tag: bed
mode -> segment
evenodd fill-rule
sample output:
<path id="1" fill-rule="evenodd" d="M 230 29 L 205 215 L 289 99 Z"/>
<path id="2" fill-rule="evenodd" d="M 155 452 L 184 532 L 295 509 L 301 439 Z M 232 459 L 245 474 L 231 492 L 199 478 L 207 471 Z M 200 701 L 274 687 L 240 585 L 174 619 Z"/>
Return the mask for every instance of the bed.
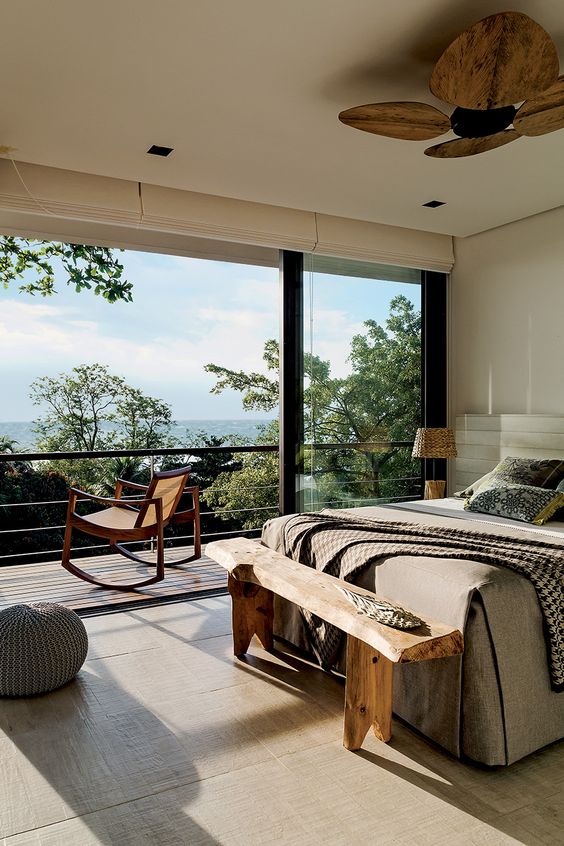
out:
<path id="1" fill-rule="evenodd" d="M 377 559 L 364 568 L 354 582 L 399 604 L 465 631 L 465 654 L 459 657 L 394 667 L 394 713 L 452 754 L 488 765 L 507 765 L 564 736 L 564 692 L 556 692 L 550 672 L 543 616 L 535 588 L 529 579 L 510 569 L 473 560 L 409 555 L 396 555 Z M 448 527 L 512 538 L 521 542 L 531 539 L 548 543 L 564 555 L 564 522 L 554 519 L 541 526 L 465 511 L 463 499 L 451 498 L 345 510 L 343 516 L 417 524 L 426 527 Z M 298 607 L 279 599 L 275 609 L 275 634 L 311 653 L 311 643 Z M 268 521 L 263 530 L 262 543 L 278 551 L 285 552 L 285 526 L 292 518 L 287 516 Z M 337 670 L 344 670 L 343 649 L 334 661 Z M 480 471 L 492 469 L 483 461 Z"/>

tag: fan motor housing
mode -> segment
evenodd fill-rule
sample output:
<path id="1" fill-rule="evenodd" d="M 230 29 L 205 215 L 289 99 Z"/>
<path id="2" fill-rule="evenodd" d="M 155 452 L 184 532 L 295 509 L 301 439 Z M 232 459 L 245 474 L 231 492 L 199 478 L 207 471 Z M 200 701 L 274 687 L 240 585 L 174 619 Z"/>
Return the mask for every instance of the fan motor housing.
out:
<path id="1" fill-rule="evenodd" d="M 452 131 L 461 138 L 480 138 L 495 134 L 502 131 L 511 125 L 517 110 L 513 105 L 494 109 L 479 110 L 457 107 L 450 116 Z"/>

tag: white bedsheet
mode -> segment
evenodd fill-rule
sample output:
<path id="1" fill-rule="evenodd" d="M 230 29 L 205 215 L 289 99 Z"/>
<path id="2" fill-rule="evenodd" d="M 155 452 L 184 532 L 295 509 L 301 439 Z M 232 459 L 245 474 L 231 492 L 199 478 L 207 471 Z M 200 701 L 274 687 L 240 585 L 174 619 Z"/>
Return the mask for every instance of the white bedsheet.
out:
<path id="1" fill-rule="evenodd" d="M 531 524 L 506 518 L 478 513 L 464 510 L 464 500 L 460 498 L 450 497 L 445 499 L 425 500 L 390 504 L 386 507 L 421 513 L 426 513 L 483 523 L 487 523 L 502 526 L 508 526 L 515 530 L 521 531 L 527 534 L 539 534 L 543 536 L 564 538 L 564 522 L 552 520 L 542 526 L 535 526 Z M 351 509 L 360 513 L 364 509 Z"/>

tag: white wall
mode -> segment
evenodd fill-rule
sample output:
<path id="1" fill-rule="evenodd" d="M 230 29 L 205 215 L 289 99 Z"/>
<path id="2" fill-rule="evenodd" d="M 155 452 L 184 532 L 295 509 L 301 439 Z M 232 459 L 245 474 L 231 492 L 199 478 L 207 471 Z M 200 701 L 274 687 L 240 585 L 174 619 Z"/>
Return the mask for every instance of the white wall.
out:
<path id="1" fill-rule="evenodd" d="M 450 403 L 452 413 L 525 413 L 564 414 L 564 206 L 560 208 L 469 237 L 455 239 L 455 263 L 451 284 L 451 332 Z"/>

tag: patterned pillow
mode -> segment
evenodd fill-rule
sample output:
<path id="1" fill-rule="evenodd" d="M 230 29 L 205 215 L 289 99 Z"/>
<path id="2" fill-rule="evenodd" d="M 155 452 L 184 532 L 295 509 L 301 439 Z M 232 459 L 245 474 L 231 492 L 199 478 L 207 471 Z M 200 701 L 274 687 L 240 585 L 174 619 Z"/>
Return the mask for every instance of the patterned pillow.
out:
<path id="1" fill-rule="evenodd" d="M 493 470 L 486 474 L 464 490 L 453 494 L 457 496 L 467 498 L 486 486 L 490 486 L 494 484 L 512 484 L 527 485 L 545 488 L 555 488 L 558 483 L 564 479 L 564 460 L 556 459 L 546 459 L 542 460 L 525 458 L 507 457 L 498 464 Z"/>
<path id="2" fill-rule="evenodd" d="M 550 489 L 524 484 L 506 484 L 498 482 L 481 488 L 463 503 L 465 510 L 493 515 L 530 523 L 537 525 L 542 525 L 564 506 L 564 492 L 560 492 Z"/>

